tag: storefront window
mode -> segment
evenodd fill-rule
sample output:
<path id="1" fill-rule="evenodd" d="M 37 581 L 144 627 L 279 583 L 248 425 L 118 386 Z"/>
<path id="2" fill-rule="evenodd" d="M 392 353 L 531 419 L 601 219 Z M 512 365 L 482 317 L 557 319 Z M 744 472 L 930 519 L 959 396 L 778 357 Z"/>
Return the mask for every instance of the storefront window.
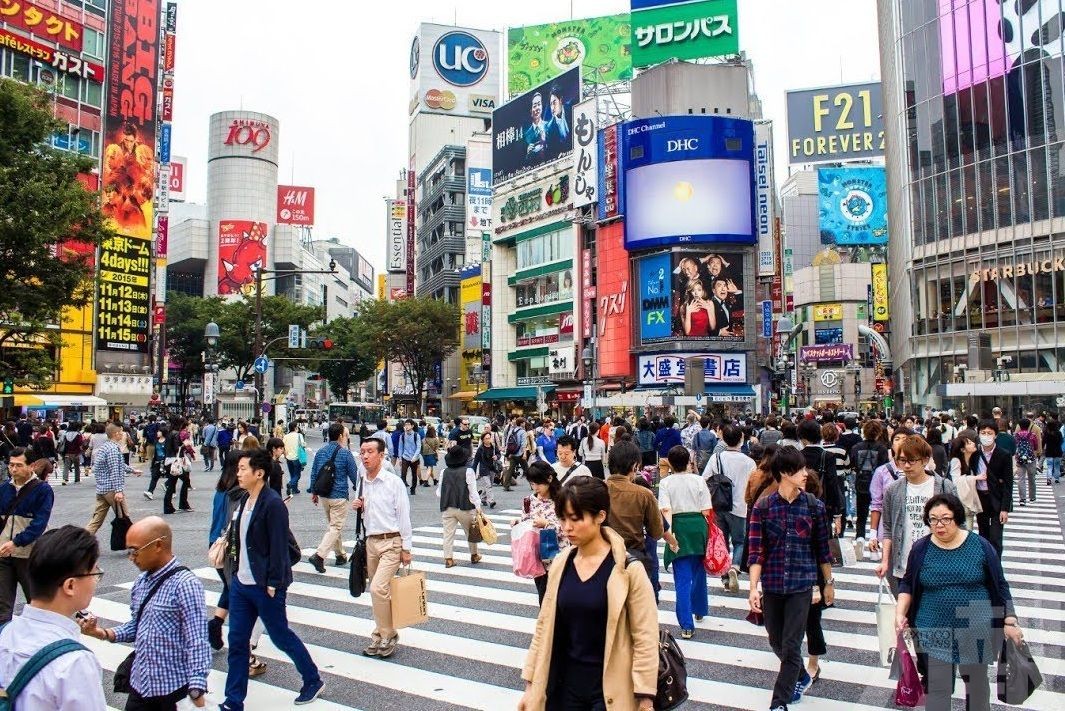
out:
<path id="1" fill-rule="evenodd" d="M 572 312 L 561 313 L 520 321 L 516 325 L 516 346 L 521 347 L 544 345 L 573 339 L 573 316 Z"/>
<path id="2" fill-rule="evenodd" d="M 516 284 L 516 299 L 517 307 L 521 308 L 572 300 L 573 296 L 573 269 L 568 269 L 563 271 L 521 281 Z"/>
<path id="3" fill-rule="evenodd" d="M 545 234 L 517 243 L 517 269 L 521 270 L 561 260 L 572 258 L 574 250 L 572 228 L 567 228 Z"/>

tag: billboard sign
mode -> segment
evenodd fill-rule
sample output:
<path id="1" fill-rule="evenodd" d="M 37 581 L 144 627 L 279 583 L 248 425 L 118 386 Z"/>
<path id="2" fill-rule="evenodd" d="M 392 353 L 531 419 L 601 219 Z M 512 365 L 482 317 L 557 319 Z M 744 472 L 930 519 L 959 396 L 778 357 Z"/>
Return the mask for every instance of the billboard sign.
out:
<path id="1" fill-rule="evenodd" d="M 602 167 L 598 174 L 599 184 L 598 216 L 601 221 L 617 218 L 621 213 L 622 197 L 624 190 L 624 183 L 620 177 L 621 165 L 620 143 L 618 135 L 621 124 L 615 123 L 605 127 L 599 132 L 598 141 L 598 150 Z"/>
<path id="2" fill-rule="evenodd" d="M 538 167 L 570 155 L 573 149 L 573 107 L 581 98 L 580 68 L 576 67 L 545 83 L 536 87 L 496 109 L 493 115 L 493 177 L 496 185 L 526 173 Z"/>
<path id="3" fill-rule="evenodd" d="M 406 214 L 407 206 L 405 200 L 388 200 L 389 240 L 387 270 L 391 272 L 406 272 Z"/>
<path id="4" fill-rule="evenodd" d="M 218 251 L 217 291 L 218 295 L 253 294 L 256 271 L 266 267 L 266 246 L 268 227 L 266 223 L 243 220 L 221 220 L 219 224 Z"/>
<path id="5" fill-rule="evenodd" d="M 96 308 L 96 340 L 98 350 L 145 353 L 149 352 L 150 314 L 151 301 L 150 278 L 152 270 L 150 241 L 116 235 L 105 240 L 101 246 Z"/>
<path id="6" fill-rule="evenodd" d="M 276 223 L 292 225 L 314 225 L 315 188 L 309 187 L 283 185 L 278 185 L 277 196 Z"/>
<path id="7" fill-rule="evenodd" d="M 146 240 L 151 239 L 154 222 L 153 207 L 156 173 L 156 91 L 159 60 L 159 20 L 161 13 L 159 0 L 142 0 L 138 3 L 115 4 L 112 8 L 107 29 L 108 65 L 112 75 L 106 85 L 104 108 L 104 147 L 102 161 L 102 212 L 117 233 Z"/>
<path id="8" fill-rule="evenodd" d="M 688 358 L 704 358 L 704 383 L 709 384 L 743 384 L 747 382 L 747 356 L 743 353 L 688 353 L 675 352 L 651 355 L 640 355 L 638 359 L 638 385 L 661 385 L 684 384 Z"/>
<path id="9" fill-rule="evenodd" d="M 877 322 L 884 322 L 889 321 L 888 269 L 885 263 L 871 264 L 872 299 L 873 309 L 873 320 Z"/>
<path id="10" fill-rule="evenodd" d="M 763 300 L 761 303 L 762 329 L 762 337 L 766 339 L 771 339 L 773 335 L 773 312 L 771 300 Z"/>
<path id="11" fill-rule="evenodd" d="M 631 17 L 632 36 L 631 45 L 633 66 L 644 67 L 677 59 L 696 59 L 738 54 L 739 50 L 738 31 L 738 0 L 703 0 L 699 2 L 690 2 L 633 10 Z"/>
<path id="12" fill-rule="evenodd" d="M 633 76 L 630 46 L 631 37 L 630 14 L 624 14 L 572 20 L 540 25 L 510 28 L 507 36 L 508 56 L 508 95 L 514 96 L 525 92 L 576 66 L 582 67 L 585 80 L 597 84 L 631 80 Z"/>
<path id="13" fill-rule="evenodd" d="M 672 314 L 670 300 L 672 262 L 670 254 L 667 252 L 639 259 L 640 317 L 639 335 L 642 343 L 652 343 L 670 339 L 672 335 Z"/>
<path id="14" fill-rule="evenodd" d="M 758 257 L 757 276 L 762 277 L 774 275 L 775 259 L 775 244 L 776 194 L 774 172 L 773 129 L 771 122 L 757 122 L 755 126 L 755 227 L 758 245 Z"/>
<path id="15" fill-rule="evenodd" d="M 565 212 L 573 208 L 569 172 L 558 173 L 524 187 L 503 197 L 497 192 L 492 202 L 494 231 L 496 235 L 501 235 L 552 219 L 559 220 Z"/>
<path id="16" fill-rule="evenodd" d="M 886 178 L 885 169 L 881 167 L 848 167 L 844 168 L 818 168 L 819 210 L 821 243 L 845 246 L 872 245 L 885 245 L 888 240 Z"/>
<path id="17" fill-rule="evenodd" d="M 672 336 L 669 340 L 724 342 L 741 342 L 745 339 L 744 268 L 744 256 L 739 253 L 708 252 L 673 252 L 672 319 Z"/>
<path id="18" fill-rule="evenodd" d="M 410 111 L 461 116 L 490 113 L 501 90 L 502 64 L 500 52 L 501 38 L 499 32 L 422 23 L 411 47 L 410 56 Z"/>
<path id="19" fill-rule="evenodd" d="M 166 259 L 168 252 L 169 220 L 169 215 L 159 215 L 157 221 L 155 247 L 155 255 L 157 259 Z"/>
<path id="20" fill-rule="evenodd" d="M 814 304 L 811 307 L 814 322 L 833 321 L 841 321 L 843 318 L 843 308 L 841 303 L 824 303 L 820 304 Z"/>
<path id="21" fill-rule="evenodd" d="M 623 245 L 623 226 L 616 222 L 599 227 L 597 238 L 597 334 L 596 343 L 600 377 L 628 377 L 631 373 L 631 321 L 632 315 L 631 296 L 629 287 L 630 273 L 629 256 Z"/>
<path id="22" fill-rule="evenodd" d="M 48 45 L 28 39 L 5 29 L 0 29 L 0 46 L 28 56 L 41 63 L 49 66 L 60 72 L 90 79 L 98 83 L 104 83 L 105 70 L 102 65 L 80 57 L 67 51 L 56 49 Z M 3 19 L 2 9 L 0 9 L 0 20 Z"/>
<path id="23" fill-rule="evenodd" d="M 487 141 L 471 140 L 467 142 L 466 165 L 466 237 L 468 241 L 483 240 L 483 234 L 492 230 L 492 186 L 491 147 Z"/>
<path id="24" fill-rule="evenodd" d="M 754 203 L 754 129 L 752 121 L 716 116 L 667 116 L 625 122 L 623 144 L 626 248 L 631 250 L 670 244 L 716 242 L 752 243 L 756 242 Z"/>
<path id="25" fill-rule="evenodd" d="M 597 120 L 597 101 L 595 97 L 576 105 L 573 116 L 574 122 L 575 152 L 572 173 L 573 196 L 573 207 L 578 208 L 595 203 L 597 199 L 598 177 Z"/>
<path id="26" fill-rule="evenodd" d="M 0 0 L 0 21 L 77 53 L 83 51 L 83 41 L 84 27 L 81 23 L 63 16 L 54 10 L 25 0 Z"/>
<path id="27" fill-rule="evenodd" d="M 172 124 L 167 122 L 159 125 L 159 162 L 163 164 L 169 164 L 171 157 L 172 129 Z"/>
<path id="28" fill-rule="evenodd" d="M 787 92 L 787 108 L 789 164 L 844 161 L 882 156 L 884 152 L 883 102 L 880 82 L 827 87 Z"/>
<path id="29" fill-rule="evenodd" d="M 804 362 L 851 362 L 854 358 L 854 348 L 852 344 L 834 344 L 830 345 L 822 345 L 802 346 L 800 350 L 800 360 Z"/>
<path id="30" fill-rule="evenodd" d="M 170 188 L 169 192 L 170 200 L 180 202 L 185 200 L 185 179 L 187 163 L 187 159 L 183 157 L 172 156 L 170 163 L 171 172 L 170 175 Z"/>
<path id="31" fill-rule="evenodd" d="M 843 328 L 820 328 L 815 330 L 815 344 L 820 345 L 831 345 L 843 343 Z"/>

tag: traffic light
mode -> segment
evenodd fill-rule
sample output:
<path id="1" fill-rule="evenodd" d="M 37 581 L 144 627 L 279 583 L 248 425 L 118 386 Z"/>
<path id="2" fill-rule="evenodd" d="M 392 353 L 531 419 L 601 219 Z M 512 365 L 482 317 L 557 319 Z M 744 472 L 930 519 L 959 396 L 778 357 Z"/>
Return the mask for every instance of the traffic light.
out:
<path id="1" fill-rule="evenodd" d="M 307 349 L 325 350 L 327 351 L 332 349 L 334 345 L 333 339 L 320 337 L 308 337 L 306 343 Z"/>
<path id="2" fill-rule="evenodd" d="M 2 395 L 9 395 L 13 394 L 14 386 L 13 379 L 9 378 L 5 378 L 3 384 Z"/>

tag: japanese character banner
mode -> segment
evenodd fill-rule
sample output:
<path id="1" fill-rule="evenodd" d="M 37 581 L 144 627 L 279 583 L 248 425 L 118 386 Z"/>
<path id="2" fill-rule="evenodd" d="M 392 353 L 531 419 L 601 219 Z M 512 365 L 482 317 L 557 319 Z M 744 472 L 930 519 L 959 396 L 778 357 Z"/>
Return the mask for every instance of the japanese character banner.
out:
<path id="1" fill-rule="evenodd" d="M 460 274 L 460 302 L 461 314 L 460 335 L 461 351 L 460 390 L 467 390 L 477 386 L 482 369 L 482 339 L 481 326 L 483 290 L 481 270 L 479 266 L 472 266 L 462 270 Z"/>
<path id="2" fill-rule="evenodd" d="M 151 259 L 151 246 L 149 241 L 117 235 L 105 240 L 100 251 L 96 305 L 96 332 L 97 350 L 148 353 L 149 347 L 151 293 L 150 289 Z"/>
<path id="3" fill-rule="evenodd" d="M 294 225 L 314 225 L 315 188 L 311 187 L 284 185 L 279 185 L 277 191 L 276 223 Z"/>
<path id="4" fill-rule="evenodd" d="M 493 149 L 492 164 L 494 183 L 499 184 L 568 155 L 573 151 L 573 107 L 581 98 L 580 68 L 576 67 L 499 107 L 493 114 Z"/>
<path id="5" fill-rule="evenodd" d="M 24 0 L 0 0 L 0 20 L 12 26 L 26 31 L 36 36 L 55 43 L 62 47 L 78 52 L 82 52 L 84 27 L 80 22 L 64 17 L 57 12 Z"/>
<path id="6" fill-rule="evenodd" d="M 664 385 L 685 384 L 686 358 L 701 358 L 705 360 L 705 384 L 727 384 L 731 383 L 742 384 L 747 382 L 747 356 L 743 353 L 683 353 L 676 352 L 652 355 L 641 355 L 638 359 L 638 385 Z"/>
<path id="7" fill-rule="evenodd" d="M 743 289 L 743 255 L 738 253 L 696 252 L 674 252 L 673 257 L 672 318 L 672 333 L 674 339 L 701 341 L 740 342 L 744 340 L 745 307 Z"/>
<path id="8" fill-rule="evenodd" d="M 573 206 L 577 208 L 597 202 L 598 172 L 597 117 L 597 102 L 594 97 L 577 105 L 574 109 L 574 163 L 572 171 Z"/>
<path id="9" fill-rule="evenodd" d="M 704 0 L 642 9 L 633 8 L 631 24 L 632 35 L 631 48 L 633 66 L 644 67 L 675 59 L 695 59 L 736 54 L 739 50 L 737 0 Z"/>
<path id="10" fill-rule="evenodd" d="M 219 222 L 218 281 L 218 295 L 254 294 L 255 271 L 266 267 L 266 244 L 268 227 L 266 223 L 243 220 L 223 220 Z"/>
<path id="11" fill-rule="evenodd" d="M 154 147 L 156 142 L 156 91 L 159 60 L 159 38 L 160 0 L 128 0 L 113 4 L 108 29 L 108 75 L 104 122 L 105 144 L 102 163 L 102 211 L 119 234 L 148 240 L 152 235 L 156 159 Z"/>

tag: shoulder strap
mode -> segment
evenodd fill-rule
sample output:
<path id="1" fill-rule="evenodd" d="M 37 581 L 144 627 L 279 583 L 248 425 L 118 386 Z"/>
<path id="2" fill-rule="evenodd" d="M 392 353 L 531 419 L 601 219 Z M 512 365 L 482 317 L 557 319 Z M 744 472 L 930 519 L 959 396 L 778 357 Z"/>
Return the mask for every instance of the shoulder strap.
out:
<path id="1" fill-rule="evenodd" d="M 357 510 L 356 523 L 356 538 L 361 540 L 361 539 L 365 538 L 365 533 L 363 523 L 363 508 L 361 507 Z M 363 490 L 363 484 L 364 478 L 360 475 L 358 490 L 356 498 L 362 498 Z"/>
<path id="2" fill-rule="evenodd" d="M 89 651 L 86 647 L 79 642 L 71 639 L 61 639 L 47 645 L 39 650 L 20 668 L 11 682 L 3 691 L 3 695 L 12 704 L 25 687 L 36 675 L 53 661 L 66 654 L 77 651 Z"/>
<path id="3" fill-rule="evenodd" d="M 189 569 L 184 566 L 177 566 L 166 573 L 158 580 L 148 593 L 144 600 L 139 607 L 135 624 L 134 637 L 136 634 L 140 620 L 149 603 L 162 586 L 165 581 L 174 575 L 181 571 L 188 571 Z"/>
<path id="4" fill-rule="evenodd" d="M 25 484 L 19 491 L 14 498 L 9 508 L 0 517 L 0 530 L 6 527 L 9 517 L 12 516 L 18 505 L 23 499 L 39 485 L 43 483 L 40 479 L 35 479 Z"/>
<path id="5" fill-rule="evenodd" d="M 580 466 L 580 462 L 576 462 L 571 466 L 563 477 L 559 480 L 559 485 L 562 485 L 570 476 L 574 470 Z"/>

